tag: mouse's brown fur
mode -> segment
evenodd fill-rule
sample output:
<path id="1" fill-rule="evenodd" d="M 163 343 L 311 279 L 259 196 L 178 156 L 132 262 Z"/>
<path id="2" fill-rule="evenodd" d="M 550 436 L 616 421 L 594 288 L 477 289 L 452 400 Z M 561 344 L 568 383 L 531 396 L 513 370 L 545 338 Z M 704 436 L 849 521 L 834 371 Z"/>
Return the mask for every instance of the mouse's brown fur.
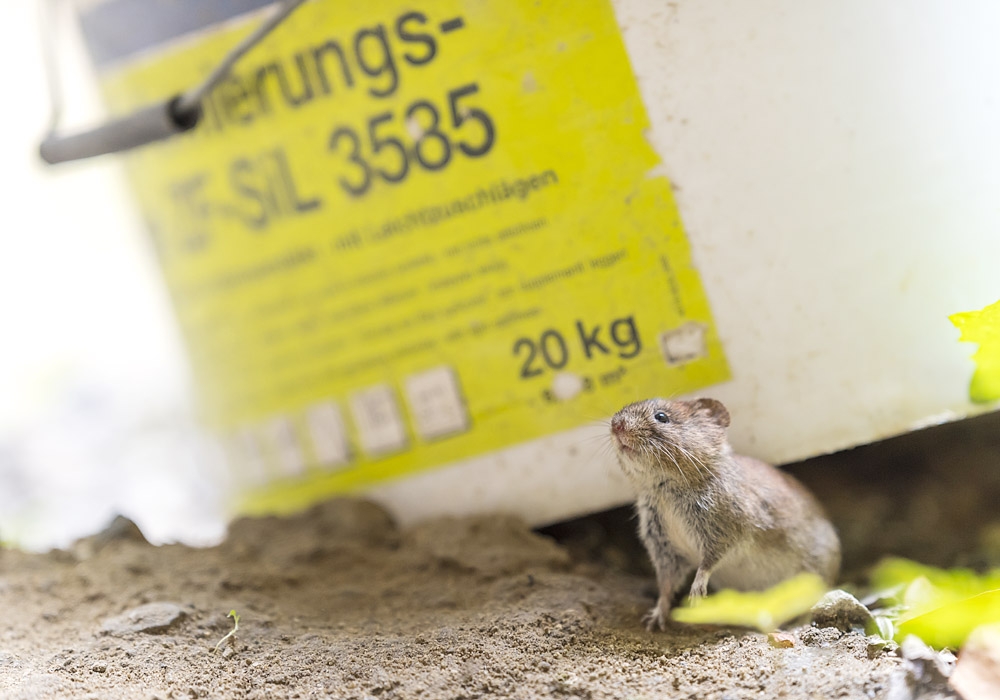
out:
<path id="1" fill-rule="evenodd" d="M 673 401 L 653 399 L 627 405 L 612 418 L 611 434 L 621 468 L 636 487 L 640 534 L 656 570 L 659 587 L 659 601 L 646 617 L 649 627 L 663 627 L 675 594 L 693 570 L 695 574 L 690 592 L 693 597 L 705 595 L 710 577 L 714 587 L 753 590 L 765 589 L 801 572 L 815 572 L 831 584 L 839 569 L 840 548 L 836 533 L 813 496 L 796 479 L 758 460 L 734 454 L 725 435 L 731 419 L 726 408 L 717 400 Z"/>

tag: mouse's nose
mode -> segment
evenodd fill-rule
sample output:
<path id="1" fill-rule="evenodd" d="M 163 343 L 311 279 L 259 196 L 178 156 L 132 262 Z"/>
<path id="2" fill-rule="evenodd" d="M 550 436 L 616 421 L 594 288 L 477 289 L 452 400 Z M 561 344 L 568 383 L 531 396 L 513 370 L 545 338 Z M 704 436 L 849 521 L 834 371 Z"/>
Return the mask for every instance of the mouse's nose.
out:
<path id="1" fill-rule="evenodd" d="M 611 430 L 613 434 L 620 434 L 624 429 L 624 421 L 620 418 L 616 416 L 612 419 L 611 424 Z"/>

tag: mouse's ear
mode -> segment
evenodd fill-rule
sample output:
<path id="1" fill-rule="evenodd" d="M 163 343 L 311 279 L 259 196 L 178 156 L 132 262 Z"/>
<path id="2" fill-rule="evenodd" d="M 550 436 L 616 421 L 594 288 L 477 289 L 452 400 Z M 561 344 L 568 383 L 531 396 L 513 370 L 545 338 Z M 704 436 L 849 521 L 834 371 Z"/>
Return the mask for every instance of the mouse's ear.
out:
<path id="1" fill-rule="evenodd" d="M 695 401 L 694 404 L 697 411 L 702 411 L 706 413 L 721 426 L 725 428 L 729 426 L 731 422 L 729 413 L 725 406 L 719 401 L 711 398 L 702 398 Z"/>

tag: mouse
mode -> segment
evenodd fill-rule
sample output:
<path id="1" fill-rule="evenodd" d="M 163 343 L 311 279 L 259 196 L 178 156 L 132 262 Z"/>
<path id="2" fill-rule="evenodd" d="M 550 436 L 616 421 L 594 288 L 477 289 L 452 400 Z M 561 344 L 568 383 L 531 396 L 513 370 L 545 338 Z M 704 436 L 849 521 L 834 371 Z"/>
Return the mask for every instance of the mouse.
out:
<path id="1" fill-rule="evenodd" d="M 693 600 L 706 595 L 711 581 L 712 589 L 764 590 L 800 573 L 812 571 L 832 586 L 840 566 L 840 544 L 836 531 L 816 499 L 796 478 L 762 461 L 734 453 L 726 434 L 732 418 L 723 403 L 709 397 L 690 400 L 649 399 L 628 404 L 614 415 L 610 424 L 611 440 L 621 469 L 635 490 L 639 535 L 655 568 L 659 599 L 643 619 L 648 629 L 665 629 L 675 597 L 693 573 L 689 594 Z"/>

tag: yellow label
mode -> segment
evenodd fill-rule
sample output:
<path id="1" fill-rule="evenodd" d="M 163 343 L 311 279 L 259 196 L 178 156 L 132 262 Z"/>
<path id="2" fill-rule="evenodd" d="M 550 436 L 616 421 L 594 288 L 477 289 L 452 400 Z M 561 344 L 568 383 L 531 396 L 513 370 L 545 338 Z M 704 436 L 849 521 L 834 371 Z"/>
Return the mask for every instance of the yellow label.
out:
<path id="1" fill-rule="evenodd" d="M 287 510 L 324 496 L 472 456 L 593 421 L 640 397 L 685 393 L 728 378 L 727 366 L 666 178 L 649 176 L 658 160 L 643 136 L 648 120 L 608 1 L 443 0 L 423 4 L 308 2 L 238 65 L 236 71 L 206 99 L 203 122 L 193 132 L 130 155 L 129 170 L 154 238 L 190 352 L 205 422 L 227 441 L 237 472 L 242 510 Z M 175 44 L 106 74 L 103 87 L 114 110 L 127 110 L 193 85 L 262 18 L 259 13 Z"/>

